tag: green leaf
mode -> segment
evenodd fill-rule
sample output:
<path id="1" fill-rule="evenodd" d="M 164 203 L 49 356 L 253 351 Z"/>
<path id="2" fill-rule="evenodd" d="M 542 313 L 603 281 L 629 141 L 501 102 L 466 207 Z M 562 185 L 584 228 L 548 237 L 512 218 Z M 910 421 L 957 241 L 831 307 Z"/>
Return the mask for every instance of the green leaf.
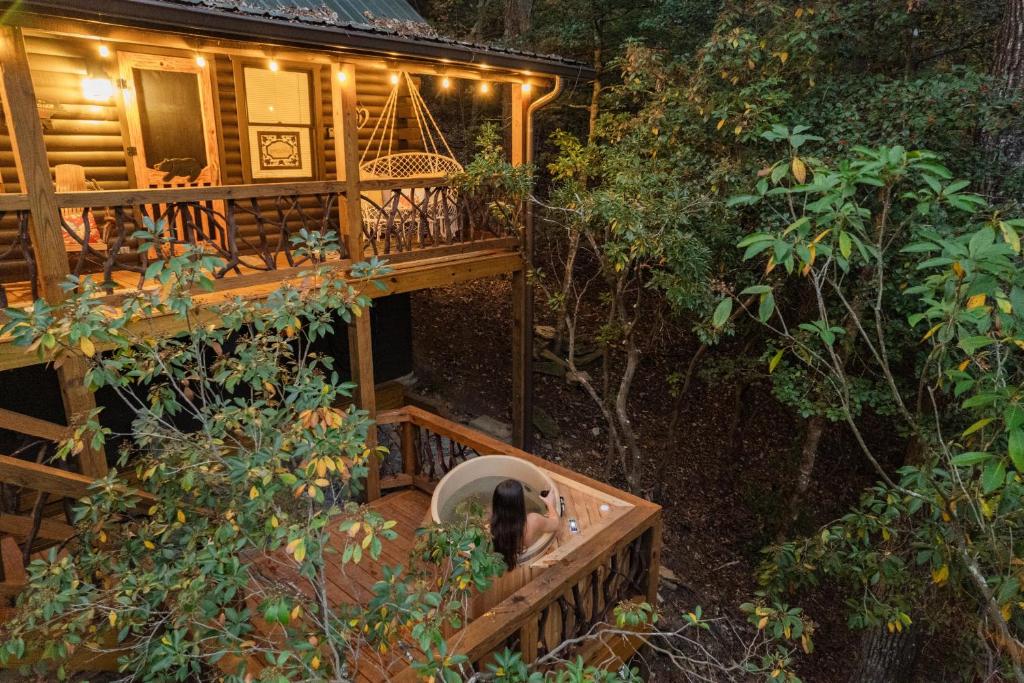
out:
<path id="1" fill-rule="evenodd" d="M 773 294 L 770 292 L 762 296 L 758 313 L 759 319 L 763 322 L 767 322 L 774 311 L 775 307 L 775 302 Z"/>
<path id="2" fill-rule="evenodd" d="M 1024 472 L 1024 430 L 1017 428 L 1011 431 L 1008 438 L 1008 452 L 1015 468 L 1019 472 Z"/>
<path id="3" fill-rule="evenodd" d="M 712 323 L 715 328 L 720 328 L 725 324 L 732 312 L 733 302 L 731 298 L 725 298 L 717 305 L 713 313 L 712 319 Z"/>
<path id="4" fill-rule="evenodd" d="M 1006 468 L 1003 461 L 999 460 L 988 464 L 983 471 L 981 479 L 982 489 L 985 494 L 989 494 L 1003 485 L 1006 475 Z"/>
<path id="5" fill-rule="evenodd" d="M 993 457 L 991 453 L 985 452 L 965 452 L 952 457 L 952 463 L 956 466 L 965 467 L 974 465 L 988 460 Z"/>
<path id="6" fill-rule="evenodd" d="M 845 231 L 839 231 L 839 240 L 840 254 L 848 260 L 852 252 L 852 243 L 849 234 Z"/>
<path id="7" fill-rule="evenodd" d="M 770 361 L 768 367 L 769 374 L 773 373 L 776 368 L 781 360 L 784 354 L 784 349 L 779 349 L 773 356 Z"/>
<path id="8" fill-rule="evenodd" d="M 993 421 L 993 418 L 982 418 L 977 421 L 965 430 L 962 435 L 966 437 L 967 436 L 981 429 Z"/>

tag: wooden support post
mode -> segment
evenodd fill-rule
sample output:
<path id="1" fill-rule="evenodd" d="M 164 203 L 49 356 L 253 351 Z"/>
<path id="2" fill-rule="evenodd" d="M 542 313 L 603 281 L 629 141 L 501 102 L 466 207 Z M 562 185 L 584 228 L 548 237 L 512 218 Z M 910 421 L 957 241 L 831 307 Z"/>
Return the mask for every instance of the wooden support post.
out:
<path id="1" fill-rule="evenodd" d="M 50 173 L 43 134 L 23 36 L 18 27 L 0 27 L 0 70 L 2 102 L 22 191 L 28 193 L 31 215 L 30 238 L 35 259 L 40 290 L 44 299 L 51 304 L 58 304 L 66 296 L 60 286 L 69 273 L 69 265 L 60 223 L 53 180 Z M 67 422 L 73 424 L 95 408 L 94 396 L 83 384 L 86 367 L 84 360 L 70 356 L 57 370 Z M 82 473 L 92 477 L 104 476 L 108 471 L 104 451 L 87 446 L 79 456 L 79 465 Z"/>
<path id="2" fill-rule="evenodd" d="M 362 224 L 360 197 L 360 162 L 355 72 L 353 64 L 332 64 L 331 74 L 333 115 L 336 147 L 336 162 L 338 178 L 346 183 L 346 196 L 342 202 L 344 237 L 349 258 L 354 262 L 361 260 L 363 255 Z M 358 406 L 369 413 L 371 419 L 376 418 L 376 403 L 370 314 L 367 309 L 350 323 L 348 332 L 351 378 L 357 385 L 356 401 Z M 366 485 L 368 501 L 380 498 L 379 462 L 370 463 Z M 372 448 L 377 445 L 376 426 L 371 424 L 367 436 L 367 447 Z"/>
<path id="3" fill-rule="evenodd" d="M 523 212 L 525 221 L 522 227 L 522 251 L 526 270 L 513 273 L 512 287 L 513 327 L 512 362 L 512 433 L 514 446 L 531 451 L 533 439 L 532 417 L 533 405 L 532 368 L 533 346 L 533 290 L 529 278 L 529 271 L 532 267 L 533 239 L 532 232 L 531 207 L 528 201 Z M 514 165 L 529 163 L 529 93 L 524 93 L 521 85 L 515 83 L 511 88 L 512 107 L 511 160 Z"/>
<path id="4" fill-rule="evenodd" d="M 659 510 L 651 528 L 644 535 L 642 543 L 642 552 L 646 555 L 648 574 L 646 578 L 646 599 L 653 606 L 657 607 L 658 589 L 660 578 L 660 561 L 662 545 L 662 514 Z"/>
<path id="5" fill-rule="evenodd" d="M 401 424 L 401 445 L 403 460 L 403 473 L 415 477 L 418 473 L 418 463 L 415 445 L 415 427 L 411 420 L 407 420 Z"/>

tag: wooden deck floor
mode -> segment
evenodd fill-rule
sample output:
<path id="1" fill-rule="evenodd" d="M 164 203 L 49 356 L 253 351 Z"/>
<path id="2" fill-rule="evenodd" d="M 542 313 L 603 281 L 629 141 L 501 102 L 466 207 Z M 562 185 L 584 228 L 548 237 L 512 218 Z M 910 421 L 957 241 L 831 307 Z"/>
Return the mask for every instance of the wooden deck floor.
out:
<path id="1" fill-rule="evenodd" d="M 489 591 L 473 599 L 469 619 L 481 615 L 527 583 L 534 581 L 551 567 L 569 560 L 575 553 L 584 552 L 587 541 L 634 508 L 632 504 L 549 470 L 548 475 L 555 480 L 565 504 L 562 523 L 550 548 L 528 567 L 519 568 L 498 579 Z M 398 537 L 392 541 L 384 541 L 381 561 L 376 563 L 367 559 L 356 565 L 343 566 L 339 561 L 329 561 L 326 573 L 329 600 L 334 607 L 347 604 L 365 605 L 372 596 L 372 586 L 383 577 L 382 566 L 408 565 L 417 530 L 429 522 L 430 494 L 416 488 L 408 488 L 387 495 L 368 505 L 387 519 L 395 520 Z M 349 663 L 353 680 L 368 682 L 389 681 L 420 653 L 411 642 L 398 642 L 386 656 L 364 647 L 355 660 Z M 292 582 L 295 564 L 288 558 L 269 558 L 262 569 L 280 581 Z M 338 559 L 346 541 L 341 533 L 334 531 L 331 543 L 339 550 Z M 258 661 L 250 660 L 250 674 L 262 669 Z M 569 519 L 576 520 L 578 531 L 570 530 Z"/>
<path id="2" fill-rule="evenodd" d="M 347 605 L 365 605 L 372 596 L 372 586 L 383 578 L 383 567 L 401 564 L 408 567 L 409 556 L 415 542 L 417 529 L 424 525 L 429 509 L 430 495 L 417 489 L 408 489 L 385 496 L 368 505 L 388 519 L 396 521 L 397 538 L 391 541 L 383 540 L 382 556 L 378 563 L 366 558 L 358 564 L 341 565 L 340 555 L 345 543 L 344 535 L 336 531 L 332 532 L 331 543 L 339 552 L 329 556 L 325 573 L 329 600 L 332 607 Z M 406 668 L 411 657 L 419 652 L 410 646 L 400 642 L 389 654 L 381 655 L 369 647 L 364 647 L 349 663 L 352 680 L 377 682 L 390 680 L 396 672 Z M 295 565 L 288 557 L 269 557 L 259 568 L 280 581 L 300 585 L 304 582 L 295 575 Z M 264 668 L 259 658 L 250 658 L 247 672 L 255 676 Z M 273 629 L 266 625 L 264 634 L 272 637 Z"/>

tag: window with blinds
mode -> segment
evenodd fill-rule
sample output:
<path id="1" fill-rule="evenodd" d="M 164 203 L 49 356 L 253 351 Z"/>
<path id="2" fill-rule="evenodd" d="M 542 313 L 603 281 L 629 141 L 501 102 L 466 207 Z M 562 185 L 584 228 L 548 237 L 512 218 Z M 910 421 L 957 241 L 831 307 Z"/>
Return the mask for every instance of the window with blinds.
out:
<path id="1" fill-rule="evenodd" d="M 305 71 L 275 70 L 246 66 L 244 72 L 250 166 L 252 179 L 281 179 L 310 178 L 314 176 L 312 138 L 313 119 L 311 104 L 312 83 L 311 74 Z"/>

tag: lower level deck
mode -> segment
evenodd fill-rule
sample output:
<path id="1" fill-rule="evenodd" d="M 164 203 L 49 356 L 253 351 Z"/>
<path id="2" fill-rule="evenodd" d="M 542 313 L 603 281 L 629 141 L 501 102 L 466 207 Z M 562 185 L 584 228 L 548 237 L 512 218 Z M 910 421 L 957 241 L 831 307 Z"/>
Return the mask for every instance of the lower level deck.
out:
<path id="1" fill-rule="evenodd" d="M 417 253 L 416 258 L 390 259 L 388 272 L 369 281 L 358 279 L 351 280 L 367 296 L 374 298 L 464 282 L 480 278 L 521 271 L 524 267 L 521 253 L 507 240 L 495 240 L 493 245 L 486 242 L 474 243 L 471 247 L 442 247 Z M 200 322 L 213 317 L 202 309 L 235 297 L 261 299 L 285 284 L 301 287 L 309 265 L 227 277 L 216 281 L 214 291 L 198 293 L 195 297 Z M 40 362 L 36 355 L 12 344 L 9 337 L 0 337 L 0 371 L 36 364 Z M 150 318 L 137 321 L 132 325 L 153 334 L 171 334 L 182 321 L 177 316 L 168 315 L 164 318 Z M 12 307 L 31 304 L 31 289 L 27 283 L 7 284 Z M 114 293 L 106 298 L 115 305 L 125 293 L 139 288 L 138 275 L 126 273 Z M 347 268 L 349 261 L 338 261 L 338 268 Z"/>
<path id="2" fill-rule="evenodd" d="M 472 598 L 464 608 L 464 629 L 448 633 L 449 646 L 458 652 L 466 633 L 472 631 L 478 620 L 486 621 L 536 592 L 536 586 L 550 575 L 583 559 L 599 558 L 600 538 L 614 532 L 614 525 L 638 508 L 635 504 L 608 491 L 594 488 L 554 466 L 550 469 L 535 461 L 555 483 L 564 505 L 561 523 L 553 541 L 540 556 L 496 579 L 488 590 Z M 338 553 L 329 555 L 326 573 L 327 591 L 332 607 L 369 604 L 375 583 L 383 579 L 385 566 L 408 566 L 416 543 L 417 531 L 430 523 L 431 485 L 421 480 L 415 485 L 397 490 L 368 505 L 386 519 L 395 521 L 398 538 L 384 542 L 379 562 L 365 558 L 358 564 L 341 564 L 341 553 L 349 539 L 343 532 L 332 530 L 330 544 Z M 620 551 L 610 563 L 589 573 L 581 586 L 563 587 L 562 593 L 536 615 L 537 655 L 610 617 L 610 611 L 618 601 L 613 596 L 646 599 L 646 588 L 639 574 L 640 564 L 636 555 Z M 348 662 L 352 679 L 366 682 L 389 681 L 408 676 L 408 664 L 422 655 L 412 638 L 404 633 L 388 644 L 386 655 L 367 645 L 360 648 Z M 266 560 L 262 569 L 280 585 L 298 585 L 303 581 L 296 573 L 296 563 L 282 552 Z M 595 642 L 586 650 L 595 663 L 607 663 L 616 657 L 615 644 Z M 257 657 L 249 660 L 249 672 L 255 676 L 264 668 Z M 517 637 L 503 644 L 514 649 L 526 645 Z M 272 631 L 263 634 L 272 638 Z"/>

